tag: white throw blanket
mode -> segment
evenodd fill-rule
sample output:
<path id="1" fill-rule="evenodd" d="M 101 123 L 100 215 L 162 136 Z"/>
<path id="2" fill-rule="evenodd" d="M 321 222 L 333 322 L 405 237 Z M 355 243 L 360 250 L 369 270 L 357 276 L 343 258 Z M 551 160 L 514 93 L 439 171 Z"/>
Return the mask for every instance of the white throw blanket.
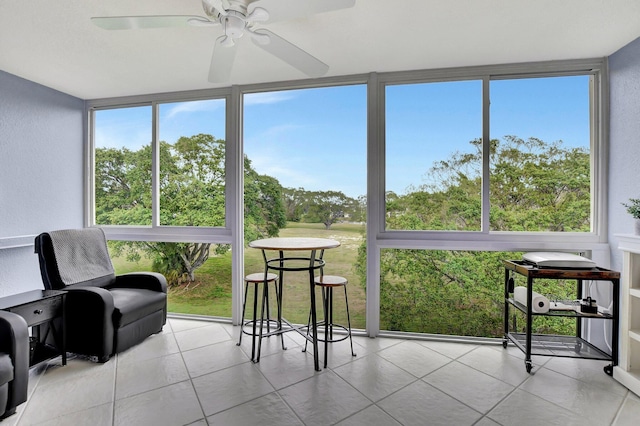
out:
<path id="1" fill-rule="evenodd" d="M 99 228 L 76 229 L 62 230 L 49 232 L 52 242 L 57 264 L 62 281 L 67 285 L 75 284 L 115 273 L 108 251 L 106 240 L 103 230 Z"/>

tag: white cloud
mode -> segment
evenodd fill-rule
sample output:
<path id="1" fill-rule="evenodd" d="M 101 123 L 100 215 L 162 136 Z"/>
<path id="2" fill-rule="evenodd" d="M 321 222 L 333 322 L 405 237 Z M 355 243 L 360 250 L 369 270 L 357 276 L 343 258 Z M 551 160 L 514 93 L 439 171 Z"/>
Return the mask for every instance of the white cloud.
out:
<path id="1" fill-rule="evenodd" d="M 282 91 L 280 92 L 268 92 L 248 94 L 244 96 L 244 106 L 271 104 L 287 101 L 295 98 L 292 92 Z"/>
<path id="2" fill-rule="evenodd" d="M 178 103 L 167 111 L 166 119 L 170 119 L 181 113 L 186 113 L 206 111 L 213 111 L 223 107 L 224 101 L 220 99 L 214 99 L 210 100 L 204 100 L 185 102 Z"/>

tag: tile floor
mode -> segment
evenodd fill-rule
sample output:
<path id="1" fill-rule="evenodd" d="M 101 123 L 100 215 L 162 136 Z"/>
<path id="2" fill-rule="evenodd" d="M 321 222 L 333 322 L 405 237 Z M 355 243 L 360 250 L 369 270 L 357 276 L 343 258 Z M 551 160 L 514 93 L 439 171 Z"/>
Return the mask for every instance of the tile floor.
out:
<path id="1" fill-rule="evenodd" d="M 163 332 L 100 365 L 79 357 L 71 358 L 67 366 L 61 367 L 59 358 L 32 369 L 29 398 L 3 425 L 199 425 L 390 425 L 582 425 L 639 425 L 640 399 L 602 372 L 603 362 L 542 357 L 534 359 L 534 375 L 526 374 L 521 352 L 512 346 L 505 350 L 501 345 L 354 337 L 356 357 L 351 356 L 347 341 L 331 345 L 328 370 L 314 372 L 312 354 L 301 351 L 305 339 L 295 333 L 285 334 L 286 351 L 281 349 L 279 340 L 273 337 L 264 340 L 262 358 L 258 365 L 249 361 L 250 339 L 245 338 L 241 347 L 236 346 L 239 328 L 224 323 L 170 318 Z"/>

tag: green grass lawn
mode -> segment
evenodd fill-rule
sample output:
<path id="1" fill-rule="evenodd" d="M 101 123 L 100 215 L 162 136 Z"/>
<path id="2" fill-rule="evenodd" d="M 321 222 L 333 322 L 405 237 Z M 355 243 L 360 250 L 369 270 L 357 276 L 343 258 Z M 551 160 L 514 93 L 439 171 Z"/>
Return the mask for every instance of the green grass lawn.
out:
<path id="1" fill-rule="evenodd" d="M 335 239 L 342 244 L 339 248 L 326 250 L 324 258 L 326 262 L 324 273 L 328 275 L 341 275 L 349 280 L 348 293 L 351 318 L 353 328 L 365 328 L 365 291 L 354 271 L 358 248 L 363 240 L 364 225 L 350 224 L 334 224 L 330 230 L 326 230 L 323 224 L 289 223 L 287 228 L 280 230 L 280 237 L 311 237 Z M 168 306 L 170 312 L 226 317 L 231 317 L 231 252 L 221 256 L 213 256 L 200 268 L 196 272 L 196 281 L 187 285 L 170 288 Z M 293 323 L 307 323 L 309 310 L 309 285 L 307 272 L 286 272 L 283 284 L 283 316 Z M 144 258 L 138 262 L 128 262 L 122 257 L 112 259 L 118 274 L 151 269 L 151 260 Z M 260 250 L 245 248 L 245 273 L 264 272 L 264 262 Z M 338 323 L 346 322 L 343 297 L 340 291 L 334 293 L 334 320 Z M 251 289 L 248 295 L 250 301 L 253 296 Z M 319 304 L 321 292 L 316 292 Z M 247 316 L 251 315 L 251 310 L 248 306 Z"/>

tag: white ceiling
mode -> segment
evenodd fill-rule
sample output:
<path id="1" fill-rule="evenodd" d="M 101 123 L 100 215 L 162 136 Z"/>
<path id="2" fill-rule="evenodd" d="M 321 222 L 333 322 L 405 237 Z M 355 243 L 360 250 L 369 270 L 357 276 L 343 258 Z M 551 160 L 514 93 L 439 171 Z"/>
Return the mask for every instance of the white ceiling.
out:
<path id="1" fill-rule="evenodd" d="M 299 19 L 269 24 L 267 28 L 302 48 L 330 66 L 327 76 L 380 72 L 608 56 L 640 35 L 640 0 L 356 0 L 355 7 Z M 220 26 L 212 28 L 191 27 L 120 31 L 106 31 L 92 24 L 90 18 L 96 16 L 151 15 L 204 15 L 200 0 L 1 0 L 0 5 L 0 69 L 7 72 L 84 99 L 213 88 L 228 85 L 304 79 L 305 75 L 242 38 L 230 82 L 220 85 L 209 84 L 207 77 L 214 41 L 222 32 Z"/>

